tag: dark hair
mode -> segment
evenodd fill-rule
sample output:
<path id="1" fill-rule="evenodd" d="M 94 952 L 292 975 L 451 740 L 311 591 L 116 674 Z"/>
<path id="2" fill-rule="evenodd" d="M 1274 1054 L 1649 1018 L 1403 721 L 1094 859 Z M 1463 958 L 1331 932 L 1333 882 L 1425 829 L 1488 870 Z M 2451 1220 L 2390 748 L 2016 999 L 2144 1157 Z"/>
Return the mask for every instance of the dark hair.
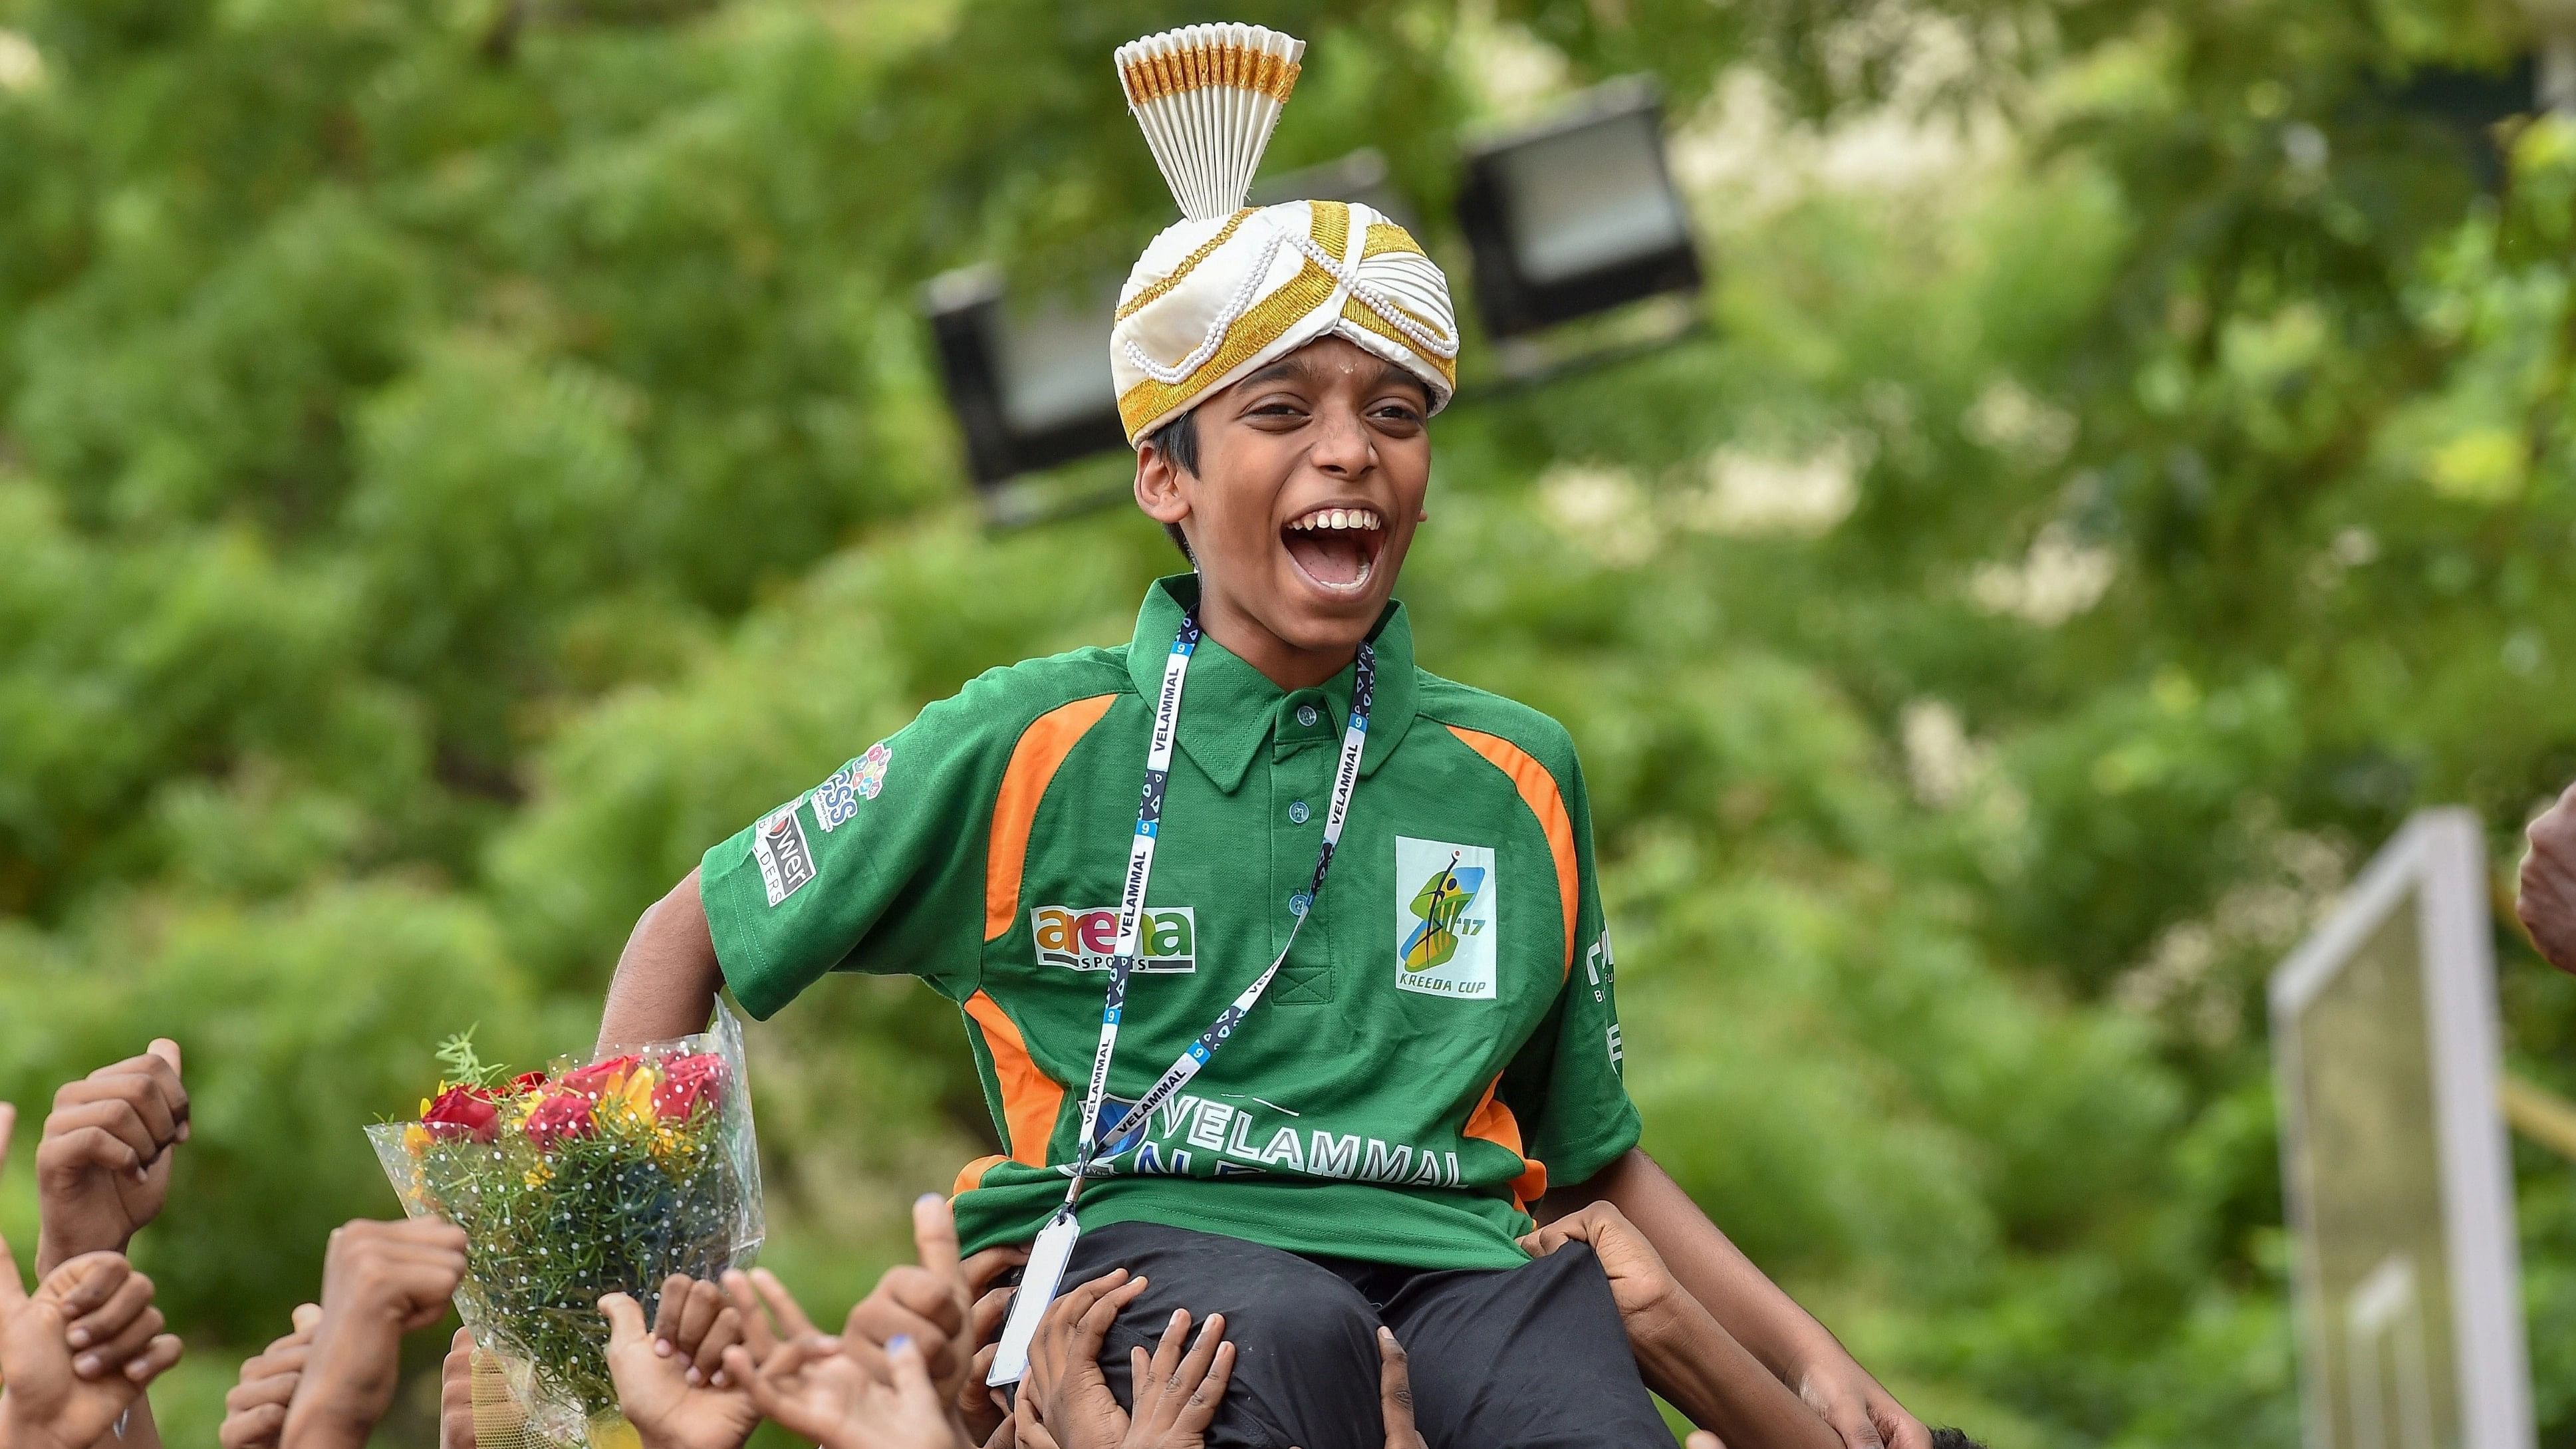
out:
<path id="1" fill-rule="evenodd" d="M 1181 413 L 1147 435 L 1146 440 L 1174 466 L 1194 477 L 1198 476 L 1200 459 L 1194 409 Z M 1195 560 L 1181 526 L 1176 522 L 1163 524 L 1164 530 L 1186 559 L 1195 567 Z"/>
<path id="2" fill-rule="evenodd" d="M 1930 1432 L 1933 1449 L 1983 1449 L 1982 1445 L 1970 1438 L 1964 1431 L 1954 1427 L 1933 1428 Z"/>

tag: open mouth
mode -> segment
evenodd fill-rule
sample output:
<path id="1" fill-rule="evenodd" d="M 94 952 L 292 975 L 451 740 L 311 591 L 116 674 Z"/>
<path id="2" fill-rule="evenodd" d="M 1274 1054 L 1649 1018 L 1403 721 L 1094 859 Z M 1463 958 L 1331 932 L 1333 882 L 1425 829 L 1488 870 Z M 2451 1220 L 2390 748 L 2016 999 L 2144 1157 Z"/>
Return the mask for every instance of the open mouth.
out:
<path id="1" fill-rule="evenodd" d="M 1298 569 L 1320 587 L 1336 592 L 1355 592 L 1366 586 L 1385 536 L 1382 515 L 1369 507 L 1321 507 L 1288 522 L 1281 529 L 1281 541 Z"/>

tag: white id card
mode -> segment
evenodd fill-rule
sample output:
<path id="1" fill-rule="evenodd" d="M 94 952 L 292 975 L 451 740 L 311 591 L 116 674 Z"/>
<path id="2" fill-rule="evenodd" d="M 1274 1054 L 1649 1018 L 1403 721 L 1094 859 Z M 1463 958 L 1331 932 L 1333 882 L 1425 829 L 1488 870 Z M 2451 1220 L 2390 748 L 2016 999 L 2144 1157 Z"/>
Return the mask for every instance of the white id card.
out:
<path id="1" fill-rule="evenodd" d="M 1047 1223 L 1035 1240 L 1019 1288 L 1003 1330 L 987 1381 L 988 1386 L 1003 1386 L 1018 1383 L 1025 1374 L 1030 1346 L 1041 1319 L 1059 1291 L 1062 1276 L 1080 1231 L 1071 1211 L 1061 1211 Z"/>

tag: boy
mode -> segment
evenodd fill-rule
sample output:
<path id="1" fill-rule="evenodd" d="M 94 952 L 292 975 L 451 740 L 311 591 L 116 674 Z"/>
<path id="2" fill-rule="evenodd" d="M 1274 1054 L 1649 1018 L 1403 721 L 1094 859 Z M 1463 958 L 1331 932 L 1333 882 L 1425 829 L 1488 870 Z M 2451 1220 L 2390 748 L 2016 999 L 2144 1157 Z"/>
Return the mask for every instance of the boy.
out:
<path id="1" fill-rule="evenodd" d="M 1027 1320 L 1054 1289 L 1123 1266 L 1151 1283 L 1111 1332 L 1104 1368 L 1124 1401 L 1128 1358 L 1178 1307 L 1225 1314 L 1239 1360 L 1209 1443 L 1376 1449 L 1377 1325 L 1402 1339 L 1430 1445 L 1665 1443 L 1598 1260 L 1579 1242 L 1533 1262 L 1514 1240 L 1595 1199 L 1620 1207 L 1722 1324 L 1831 1423 L 1847 1445 L 1925 1449 L 1924 1430 L 1712 1226 L 1635 1145 L 1581 776 L 1564 729 L 1533 710 L 1419 671 L 1394 585 L 1423 509 L 1430 459 L 1427 420 L 1454 391 L 1456 335 L 1446 280 L 1405 231 L 1361 205 L 1302 201 L 1242 210 L 1243 191 L 1296 73 L 1300 43 L 1250 26 L 1196 26 L 1121 48 L 1121 83 L 1186 216 L 1147 249 L 1122 295 L 1111 351 L 1143 511 L 1166 526 L 1195 567 L 1148 590 L 1133 642 L 993 670 L 724 844 L 640 922 L 612 986 L 602 1040 L 634 1041 L 698 1030 L 720 983 L 763 1018 L 832 969 L 911 972 L 958 1003 L 1006 1152 L 961 1173 L 955 1207 L 967 1250 L 1039 1239 Z"/>

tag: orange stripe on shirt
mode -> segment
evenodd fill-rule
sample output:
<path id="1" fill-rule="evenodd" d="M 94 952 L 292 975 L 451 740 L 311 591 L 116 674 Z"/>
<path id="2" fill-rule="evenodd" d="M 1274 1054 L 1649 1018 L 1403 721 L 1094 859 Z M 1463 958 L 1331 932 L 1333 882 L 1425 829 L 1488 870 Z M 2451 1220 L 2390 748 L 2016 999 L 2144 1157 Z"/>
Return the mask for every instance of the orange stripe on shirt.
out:
<path id="1" fill-rule="evenodd" d="M 1574 957 L 1579 896 L 1578 866 L 1571 820 L 1554 776 L 1530 754 L 1499 736 L 1451 725 L 1447 727 L 1461 741 L 1509 777 L 1540 824 L 1552 851 L 1558 881 L 1564 926 L 1564 964 L 1561 976 L 1568 978 Z"/>
<path id="2" fill-rule="evenodd" d="M 992 1168 L 1013 1159 L 998 1154 L 976 1158 L 960 1169 L 952 1186 L 952 1198 L 979 1187 L 985 1174 Z"/>
<path id="3" fill-rule="evenodd" d="M 1067 703 L 1039 717 L 1019 737 L 996 797 L 988 843 L 985 938 L 988 942 L 1008 933 L 1017 917 L 1026 853 L 1037 810 L 1055 773 L 1081 737 L 1104 715 L 1117 696 L 1106 694 Z"/>
<path id="4" fill-rule="evenodd" d="M 1515 1115 L 1497 1096 L 1500 1078 L 1499 1073 L 1469 1118 L 1463 1135 L 1491 1142 L 1510 1151 L 1524 1163 L 1524 1171 L 1511 1185 L 1517 1209 L 1525 1210 L 1547 1191 L 1547 1172 L 1543 1163 L 1523 1155 L 1521 1134 Z"/>
<path id="5" fill-rule="evenodd" d="M 1003 1099 L 1008 1148 L 1012 1159 L 1034 1167 L 1046 1167 L 1049 1144 L 1067 1089 L 1035 1065 L 1019 1028 L 992 997 L 979 990 L 964 1003 L 963 1010 L 982 1028 Z"/>

